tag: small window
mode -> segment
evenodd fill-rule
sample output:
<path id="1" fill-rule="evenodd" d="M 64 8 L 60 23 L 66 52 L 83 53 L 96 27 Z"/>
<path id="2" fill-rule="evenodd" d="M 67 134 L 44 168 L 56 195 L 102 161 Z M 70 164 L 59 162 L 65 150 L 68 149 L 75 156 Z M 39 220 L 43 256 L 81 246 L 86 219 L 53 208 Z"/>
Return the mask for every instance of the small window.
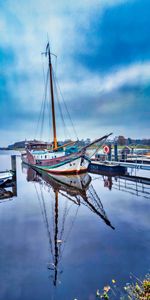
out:
<path id="1" fill-rule="evenodd" d="M 45 155 L 45 158 L 47 158 L 47 155 Z"/>

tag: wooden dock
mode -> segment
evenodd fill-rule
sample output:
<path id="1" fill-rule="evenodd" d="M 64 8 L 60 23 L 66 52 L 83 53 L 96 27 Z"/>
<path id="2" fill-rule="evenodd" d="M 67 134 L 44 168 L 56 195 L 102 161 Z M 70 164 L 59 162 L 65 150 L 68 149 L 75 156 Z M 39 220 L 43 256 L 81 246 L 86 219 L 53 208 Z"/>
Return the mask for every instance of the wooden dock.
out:
<path id="1" fill-rule="evenodd" d="M 106 174 L 114 175 L 118 176 L 116 175 L 121 175 L 125 174 L 127 169 L 126 168 L 125 166 L 120 166 L 119 164 L 119 166 L 115 164 L 112 162 L 105 162 L 95 161 L 91 161 L 90 165 L 89 166 L 88 171 L 94 173 L 100 173 L 105 175 Z"/>
<path id="2" fill-rule="evenodd" d="M 114 161 L 110 163 L 112 163 L 112 164 L 117 166 L 120 167 L 118 166 L 122 167 L 138 169 L 145 170 L 150 170 L 150 164 L 143 163 L 131 162 L 126 162 L 120 161 L 116 162 L 118 161 Z"/>
<path id="3" fill-rule="evenodd" d="M 89 172 L 96 173 L 101 172 L 105 173 L 109 173 L 118 175 L 125 174 L 127 170 L 127 168 L 137 169 L 146 170 L 146 171 L 150 170 L 150 164 L 133 162 L 115 161 L 91 161 L 91 162 L 89 166 Z"/>

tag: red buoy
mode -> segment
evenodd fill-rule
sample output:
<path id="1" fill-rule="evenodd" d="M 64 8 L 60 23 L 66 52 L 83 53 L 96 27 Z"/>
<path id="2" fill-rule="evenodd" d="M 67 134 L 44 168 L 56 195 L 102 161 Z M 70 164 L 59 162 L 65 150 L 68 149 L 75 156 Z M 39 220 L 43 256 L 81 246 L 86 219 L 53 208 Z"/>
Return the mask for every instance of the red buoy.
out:
<path id="1" fill-rule="evenodd" d="M 105 145 L 103 147 L 103 152 L 107 154 L 110 152 L 109 146 Z"/>

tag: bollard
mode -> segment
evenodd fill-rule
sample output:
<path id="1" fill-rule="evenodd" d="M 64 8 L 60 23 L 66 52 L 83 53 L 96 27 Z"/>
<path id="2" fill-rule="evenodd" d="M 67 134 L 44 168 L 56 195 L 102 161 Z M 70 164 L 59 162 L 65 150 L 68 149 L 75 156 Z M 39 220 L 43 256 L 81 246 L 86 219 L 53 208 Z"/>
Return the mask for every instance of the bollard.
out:
<path id="1" fill-rule="evenodd" d="M 13 184 L 12 188 L 13 192 L 13 196 L 17 196 L 17 183 L 16 168 L 16 155 L 11 155 L 11 169 L 13 172 Z"/>
<path id="2" fill-rule="evenodd" d="M 112 159 L 112 149 L 111 144 L 108 145 L 109 147 L 108 160 L 111 161 Z"/>
<path id="3" fill-rule="evenodd" d="M 118 161 L 118 145 L 116 141 L 114 144 L 114 157 L 115 161 Z"/>

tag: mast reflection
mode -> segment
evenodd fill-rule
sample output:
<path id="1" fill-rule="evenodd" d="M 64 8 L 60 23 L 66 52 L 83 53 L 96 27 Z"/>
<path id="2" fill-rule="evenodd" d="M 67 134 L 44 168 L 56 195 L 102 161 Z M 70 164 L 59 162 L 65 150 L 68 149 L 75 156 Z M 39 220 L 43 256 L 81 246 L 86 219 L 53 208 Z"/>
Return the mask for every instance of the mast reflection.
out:
<path id="1" fill-rule="evenodd" d="M 39 173 L 31 168 L 27 168 L 24 164 L 23 169 L 25 166 L 27 173 L 27 181 L 31 181 L 34 182 L 36 191 L 39 202 L 42 209 L 42 215 L 43 215 L 49 241 L 50 250 L 52 257 L 52 262 L 48 266 L 49 270 L 54 271 L 52 276 L 54 286 L 56 286 L 58 282 L 58 272 L 60 275 L 61 271 L 59 269 L 59 264 L 65 244 L 65 240 L 62 239 L 64 234 L 66 217 L 69 213 L 69 209 L 65 208 L 65 203 L 63 203 L 64 213 L 62 217 L 62 224 L 60 223 L 59 202 L 59 194 L 68 199 L 70 203 L 77 206 L 77 209 L 74 218 L 72 218 L 72 226 L 68 227 L 69 232 L 67 235 L 67 239 L 71 231 L 77 216 L 78 210 L 81 205 L 84 205 L 90 209 L 94 213 L 100 217 L 105 223 L 105 224 L 114 229 L 109 220 L 104 209 L 100 199 L 93 186 L 91 182 L 91 176 L 87 173 L 79 175 L 59 176 L 61 175 L 49 175 L 48 173 L 42 172 Z M 50 225 L 48 220 L 45 202 L 43 192 L 43 186 L 48 188 L 49 192 L 52 190 L 54 194 L 53 221 L 53 230 L 50 230 Z M 35 183 L 39 183 L 40 189 L 40 194 L 38 191 L 37 187 L 39 187 Z M 60 228 L 60 224 L 62 225 Z"/>

